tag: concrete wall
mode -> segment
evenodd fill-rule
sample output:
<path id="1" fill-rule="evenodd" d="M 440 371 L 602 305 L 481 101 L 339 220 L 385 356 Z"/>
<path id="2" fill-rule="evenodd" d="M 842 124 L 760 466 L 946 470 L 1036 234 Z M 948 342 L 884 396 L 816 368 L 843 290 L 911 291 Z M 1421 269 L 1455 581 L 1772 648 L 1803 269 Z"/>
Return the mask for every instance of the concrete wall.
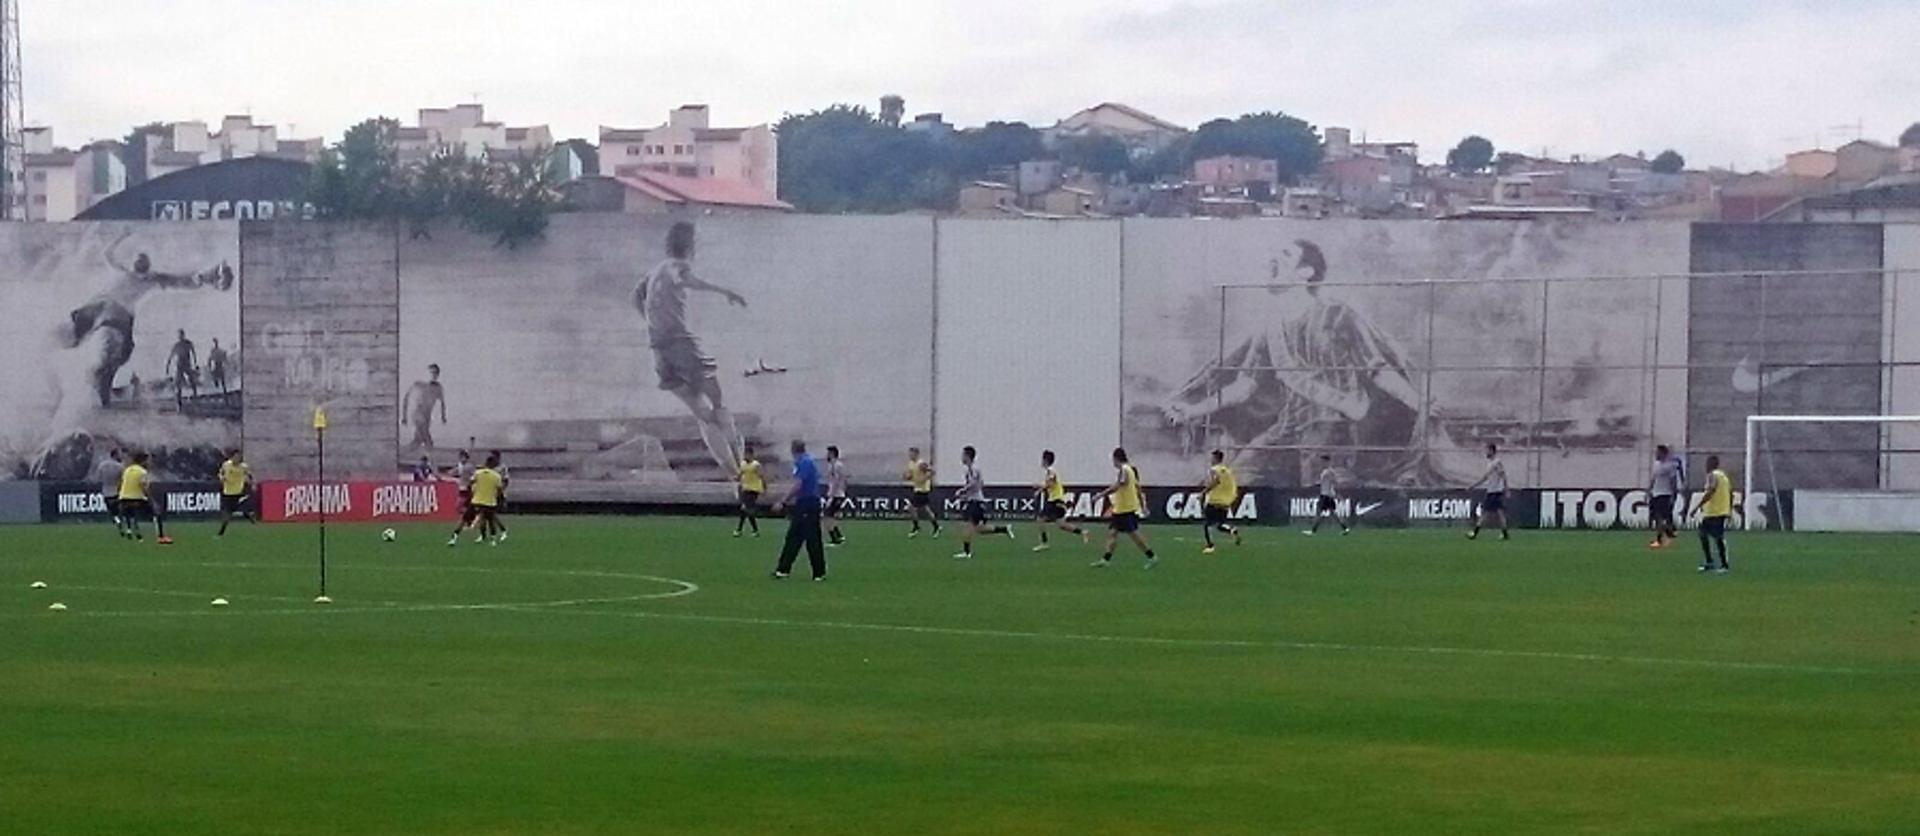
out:
<path id="1" fill-rule="evenodd" d="M 327 478 L 384 478 L 393 475 L 400 335 L 396 236 L 391 226 L 286 222 L 246 224 L 240 256 L 245 276 L 241 301 L 241 343 L 248 385 L 245 394 L 245 440 L 256 474 L 282 478 L 312 478 L 318 474 L 320 455 L 312 422 L 315 408 L 324 408 L 330 425 L 325 434 Z"/>

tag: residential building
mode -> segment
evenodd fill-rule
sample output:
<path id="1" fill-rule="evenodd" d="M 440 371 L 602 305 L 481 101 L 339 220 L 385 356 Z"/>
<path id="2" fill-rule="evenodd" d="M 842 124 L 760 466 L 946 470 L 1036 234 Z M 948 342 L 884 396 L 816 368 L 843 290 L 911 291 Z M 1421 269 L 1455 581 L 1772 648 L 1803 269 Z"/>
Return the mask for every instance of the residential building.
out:
<path id="1" fill-rule="evenodd" d="M 1833 175 L 1838 181 L 1848 184 L 1863 184 L 1899 170 L 1900 164 L 1900 154 L 1897 148 L 1862 138 L 1841 146 L 1835 150 L 1835 168 Z"/>
<path id="2" fill-rule="evenodd" d="M 1801 197 L 1773 211 L 1762 219 L 1768 222 L 1846 223 L 1920 223 L 1920 173 L 1909 172 L 1888 175 L 1861 187 L 1837 193 Z"/>
<path id="3" fill-rule="evenodd" d="M 913 120 L 901 126 L 905 131 L 924 134 L 937 138 L 942 138 L 952 135 L 954 131 L 954 126 L 944 120 L 943 114 L 935 112 L 916 115 Z"/>
<path id="4" fill-rule="evenodd" d="M 1107 102 L 1083 110 L 1067 117 L 1042 132 L 1047 142 L 1056 144 L 1062 140 L 1096 136 L 1112 137 L 1124 143 L 1135 156 L 1144 156 L 1166 148 L 1188 133 L 1185 128 L 1124 104 Z"/>
<path id="5" fill-rule="evenodd" d="M 561 185 L 560 189 L 569 208 L 579 211 L 601 211 L 648 215 L 699 216 L 792 212 L 792 206 L 742 180 L 710 177 L 691 177 L 642 169 L 618 175 L 589 175 Z"/>
<path id="6" fill-rule="evenodd" d="M 265 156 L 311 163 L 317 161 L 325 145 L 321 138 L 281 139 L 277 126 L 257 124 L 247 115 L 230 115 L 223 118 L 218 132 L 212 132 L 204 121 L 192 120 L 169 123 L 144 132 L 138 149 L 140 180 L 151 179 L 196 166 L 227 160 Z"/>
<path id="7" fill-rule="evenodd" d="M 1018 193 L 1015 187 L 1006 183 L 990 181 L 975 181 L 962 186 L 958 191 L 957 210 L 961 215 L 1001 215 L 1018 211 Z"/>
<path id="8" fill-rule="evenodd" d="M 127 173 L 121 144 L 114 141 L 101 141 L 90 144 L 77 151 L 55 145 L 51 129 L 40 127 L 23 130 L 25 219 L 31 221 L 69 221 L 104 198 L 127 187 Z"/>
<path id="9" fill-rule="evenodd" d="M 1014 183 L 1021 197 L 1026 198 L 1040 195 L 1062 186 L 1065 173 L 1064 164 L 1057 160 L 1031 160 L 1020 163 L 1016 169 Z"/>
<path id="10" fill-rule="evenodd" d="M 778 193 L 777 145 L 771 126 L 762 124 L 746 127 L 711 127 L 708 106 L 694 103 L 672 110 L 666 124 L 647 129 L 599 128 L 601 173 L 619 176 L 645 171 L 687 178 L 733 180 L 742 182 L 771 196 Z"/>
<path id="11" fill-rule="evenodd" d="M 1788 177 L 1805 178 L 1821 178 L 1831 176 L 1835 173 L 1837 166 L 1837 157 L 1834 151 L 1819 149 L 1790 152 L 1778 172 Z"/>
<path id="12" fill-rule="evenodd" d="M 1190 181 L 1200 186 L 1207 195 L 1238 195 L 1260 200 L 1270 199 L 1278 189 L 1280 177 L 1277 160 L 1234 156 L 1218 156 L 1194 161 L 1190 174 Z"/>
<path id="13" fill-rule="evenodd" d="M 1281 213 L 1284 217 L 1300 219 L 1323 219 L 1329 216 L 1331 209 L 1329 196 L 1317 188 L 1305 187 L 1287 188 L 1282 195 L 1281 204 Z"/>
<path id="14" fill-rule="evenodd" d="M 399 127 L 396 138 L 401 162 L 422 161 L 443 150 L 456 150 L 470 158 L 479 159 L 494 155 L 534 155 L 547 153 L 554 145 L 552 133 L 547 125 L 512 127 L 486 118 L 484 104 L 466 103 L 447 108 L 422 108 L 417 111 L 415 125 Z"/>
<path id="15" fill-rule="evenodd" d="M 1355 156 L 1323 162 L 1319 178 L 1322 190 L 1356 212 L 1372 213 L 1386 210 L 1396 202 L 1397 194 L 1393 161 L 1381 156 Z"/>
<path id="16" fill-rule="evenodd" d="M 1060 217 L 1090 216 L 1098 213 L 1099 205 L 1098 196 L 1091 190 L 1068 186 L 1062 186 L 1050 190 L 1038 196 L 1033 203 L 1033 209 L 1046 215 Z"/>

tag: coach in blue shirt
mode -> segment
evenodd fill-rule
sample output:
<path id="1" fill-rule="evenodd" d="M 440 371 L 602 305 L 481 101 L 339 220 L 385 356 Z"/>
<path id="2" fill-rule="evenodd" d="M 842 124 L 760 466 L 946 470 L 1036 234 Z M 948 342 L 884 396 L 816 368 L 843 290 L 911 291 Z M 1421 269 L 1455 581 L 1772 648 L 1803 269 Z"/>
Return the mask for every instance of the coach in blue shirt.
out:
<path id="1" fill-rule="evenodd" d="M 827 571 L 821 525 L 821 489 L 819 468 L 807 451 L 804 442 L 795 439 L 790 446 L 793 463 L 793 483 L 782 501 L 776 504 L 776 513 L 782 505 L 791 507 L 789 526 L 777 567 L 772 576 L 775 580 L 787 578 L 802 546 L 806 548 L 815 581 L 824 581 Z"/>

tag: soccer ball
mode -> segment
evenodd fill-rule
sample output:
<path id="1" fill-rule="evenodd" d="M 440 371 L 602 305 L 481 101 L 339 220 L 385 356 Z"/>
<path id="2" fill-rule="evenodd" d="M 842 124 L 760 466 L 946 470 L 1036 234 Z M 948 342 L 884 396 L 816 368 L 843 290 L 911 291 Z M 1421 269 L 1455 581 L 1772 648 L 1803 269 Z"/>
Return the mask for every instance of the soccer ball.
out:
<path id="1" fill-rule="evenodd" d="M 386 528 L 381 534 L 382 541 L 391 542 L 396 540 L 397 536 L 397 532 L 391 528 Z"/>

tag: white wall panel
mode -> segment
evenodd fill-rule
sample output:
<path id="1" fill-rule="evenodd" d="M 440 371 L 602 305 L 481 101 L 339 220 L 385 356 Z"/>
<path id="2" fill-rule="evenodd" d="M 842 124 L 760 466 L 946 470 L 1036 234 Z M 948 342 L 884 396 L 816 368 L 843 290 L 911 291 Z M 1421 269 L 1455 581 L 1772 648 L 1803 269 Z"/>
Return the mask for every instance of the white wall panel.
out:
<path id="1" fill-rule="evenodd" d="M 1119 441 L 1120 291 L 1121 226 L 1114 222 L 1025 222 L 986 220 L 942 220 L 936 233 L 936 464 L 945 483 L 958 477 L 960 447 L 970 444 L 980 449 L 982 466 L 989 482 L 1007 484 L 1034 481 L 1042 449 L 1056 450 L 1064 479 L 1075 482 L 1103 482 L 1110 474 L 1109 455 Z"/>

